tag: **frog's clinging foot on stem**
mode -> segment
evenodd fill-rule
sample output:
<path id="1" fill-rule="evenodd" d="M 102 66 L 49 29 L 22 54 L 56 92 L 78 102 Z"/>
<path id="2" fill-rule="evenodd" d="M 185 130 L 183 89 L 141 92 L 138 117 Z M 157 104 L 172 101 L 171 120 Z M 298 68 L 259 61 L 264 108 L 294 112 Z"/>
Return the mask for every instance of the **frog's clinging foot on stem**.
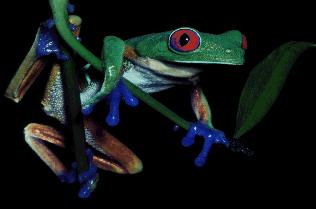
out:
<path id="1" fill-rule="evenodd" d="M 195 165 L 199 167 L 202 167 L 205 163 L 209 152 L 213 144 L 223 144 L 227 147 L 229 146 L 229 142 L 226 138 L 224 133 L 218 130 L 209 127 L 205 124 L 199 121 L 199 122 L 194 123 L 191 125 L 189 130 L 186 136 L 183 138 L 182 143 L 183 146 L 188 147 L 193 145 L 195 141 L 195 137 L 197 136 L 201 136 L 204 138 L 204 142 L 202 150 L 198 156 L 195 160 Z"/>
<path id="2" fill-rule="evenodd" d="M 125 82 L 121 79 L 118 83 L 116 87 L 113 89 L 111 93 L 104 98 L 107 102 L 109 106 L 109 112 L 105 120 L 108 125 L 111 126 L 116 126 L 119 122 L 119 109 L 120 103 L 122 99 L 124 100 L 125 104 L 132 107 L 136 107 L 139 103 L 138 99 L 132 95 L 132 94 L 124 83 Z M 87 106 L 87 105 L 83 107 L 82 112 L 85 116 L 88 116 L 94 110 L 95 106 L 94 104 L 90 106 Z"/>
<path id="3" fill-rule="evenodd" d="M 89 164 L 89 169 L 81 173 L 80 172 L 77 178 L 77 169 L 78 165 L 77 162 L 72 163 L 71 168 L 68 172 L 63 172 L 57 175 L 61 182 L 66 183 L 73 183 L 77 181 L 81 184 L 78 194 L 79 198 L 88 198 L 94 190 L 96 187 L 98 180 L 97 167 L 94 165 L 93 160 L 93 153 L 91 149 L 87 149 L 86 152 L 87 157 Z"/>
<path id="4" fill-rule="evenodd" d="M 122 80 L 120 80 L 117 86 L 110 94 L 107 98 L 110 108 L 108 115 L 106 118 L 106 123 L 111 126 L 114 126 L 118 124 L 119 122 L 119 107 L 121 99 L 124 98 L 125 103 L 130 106 L 133 107 L 137 106 L 138 104 L 139 103 L 137 98 L 133 96 L 124 83 L 124 81 Z"/>
<path id="5" fill-rule="evenodd" d="M 93 154 L 91 149 L 87 149 L 86 151 L 87 159 L 88 157 L 89 166 L 88 170 L 85 171 L 79 174 L 78 178 L 79 182 L 81 185 L 78 195 L 81 198 L 88 198 L 94 190 L 96 187 L 99 177 L 98 178 L 97 168 L 93 163 Z"/>

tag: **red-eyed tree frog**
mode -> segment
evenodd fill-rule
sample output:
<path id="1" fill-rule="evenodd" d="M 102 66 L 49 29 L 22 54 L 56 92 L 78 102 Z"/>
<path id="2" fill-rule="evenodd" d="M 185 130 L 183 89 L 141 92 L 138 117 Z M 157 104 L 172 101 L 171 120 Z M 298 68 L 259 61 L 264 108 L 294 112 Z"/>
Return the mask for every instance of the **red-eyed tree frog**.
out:
<path id="1" fill-rule="evenodd" d="M 92 79 L 86 74 L 86 80 L 82 82 L 80 96 L 83 109 L 86 141 L 97 151 L 111 157 L 107 159 L 88 150 L 87 154 L 91 163 L 93 162 L 95 166 L 90 166 L 91 173 L 95 171 L 97 167 L 119 173 L 136 173 L 142 171 L 142 163 L 134 153 L 93 121 L 89 115 L 97 103 L 104 99 L 108 99 L 110 106 L 109 114 L 106 119 L 107 124 L 113 126 L 119 123 L 119 104 L 122 97 L 129 106 L 136 106 L 138 102 L 137 98 L 133 96 L 125 84 L 126 80 L 132 83 L 143 91 L 149 93 L 159 92 L 178 85 L 191 85 L 193 89 L 191 95 L 191 105 L 198 121 L 192 123 L 187 134 L 182 141 L 183 146 L 191 146 L 194 142 L 196 135 L 204 137 L 203 149 L 195 160 L 196 166 L 203 166 L 213 142 L 228 146 L 229 142 L 222 131 L 215 129 L 212 123 L 211 111 L 207 100 L 198 84 L 200 69 L 191 65 L 195 63 L 239 65 L 244 64 L 244 54 L 247 47 L 246 38 L 238 31 L 234 30 L 218 35 L 203 33 L 188 27 L 182 27 L 175 30 L 141 36 L 124 41 L 114 36 L 108 36 L 104 38 L 101 62 L 81 44 L 78 35 L 78 28 L 81 22 L 74 16 L 70 17 L 68 22 L 67 10 L 68 0 L 50 0 L 55 22 L 50 21 L 42 25 L 30 53 L 35 53 L 36 55 L 23 63 L 7 89 L 6 96 L 16 101 L 20 100 L 43 67 L 45 59 L 39 59 L 48 55 L 54 55 L 61 61 L 68 59 L 58 42 L 58 35 L 53 27 L 55 23 L 58 33 L 65 41 L 72 48 L 93 67 L 104 75 Z M 74 172 L 69 171 L 51 150 L 43 143 L 39 139 L 55 144 L 61 147 L 65 147 L 65 138 L 59 131 L 49 126 L 32 123 L 25 128 L 25 139 L 30 146 L 63 182 L 75 182 Z M 63 95 L 64 92 L 60 74 L 60 64 L 54 64 L 42 103 L 46 114 L 58 119 L 62 124 L 66 123 Z M 84 197 L 89 196 L 96 177 L 87 176 L 87 185 L 82 188 Z M 32 62 L 31 67 L 26 67 L 28 62 Z M 73 28 L 69 28 L 69 22 L 72 24 Z M 184 65 L 190 62 L 190 67 Z"/>

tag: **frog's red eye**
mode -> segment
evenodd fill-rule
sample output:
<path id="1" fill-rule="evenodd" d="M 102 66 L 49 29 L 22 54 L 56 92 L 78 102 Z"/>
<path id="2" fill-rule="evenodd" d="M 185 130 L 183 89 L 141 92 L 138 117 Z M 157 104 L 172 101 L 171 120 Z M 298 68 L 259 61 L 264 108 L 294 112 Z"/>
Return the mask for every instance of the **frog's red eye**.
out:
<path id="1" fill-rule="evenodd" d="M 169 47 L 173 50 L 177 52 L 190 52 L 196 50 L 200 45 L 200 43 L 201 39 L 199 35 L 195 30 L 188 28 L 180 28 L 171 33 L 171 34 L 169 37 Z"/>

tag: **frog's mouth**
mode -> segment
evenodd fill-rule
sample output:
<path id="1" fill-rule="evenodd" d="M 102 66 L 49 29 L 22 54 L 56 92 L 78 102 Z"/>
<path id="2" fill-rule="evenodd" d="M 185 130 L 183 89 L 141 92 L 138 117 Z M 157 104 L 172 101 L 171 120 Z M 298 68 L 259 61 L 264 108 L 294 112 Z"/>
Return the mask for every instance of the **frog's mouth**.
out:
<path id="1" fill-rule="evenodd" d="M 150 58 L 148 57 L 138 57 L 135 59 L 130 60 L 135 64 L 139 66 L 150 70 L 156 74 L 162 75 L 175 78 L 191 78 L 196 76 L 205 69 L 206 66 L 210 64 L 231 65 L 241 65 L 244 63 L 243 59 L 239 60 L 229 60 L 214 62 L 215 61 L 210 62 L 206 61 L 180 61 L 182 60 L 177 61 L 159 60 Z"/>

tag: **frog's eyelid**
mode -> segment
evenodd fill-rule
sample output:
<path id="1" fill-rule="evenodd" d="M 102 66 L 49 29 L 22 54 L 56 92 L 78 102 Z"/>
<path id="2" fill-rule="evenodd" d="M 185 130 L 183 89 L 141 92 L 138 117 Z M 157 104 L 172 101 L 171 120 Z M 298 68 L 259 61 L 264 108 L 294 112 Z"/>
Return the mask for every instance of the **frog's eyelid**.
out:
<path id="1" fill-rule="evenodd" d="M 188 27 L 182 27 L 178 28 L 171 32 L 170 36 L 169 34 L 169 39 L 172 35 L 173 34 L 178 31 L 181 30 L 190 30 L 194 32 L 199 36 L 200 36 L 198 31 L 192 28 Z"/>

